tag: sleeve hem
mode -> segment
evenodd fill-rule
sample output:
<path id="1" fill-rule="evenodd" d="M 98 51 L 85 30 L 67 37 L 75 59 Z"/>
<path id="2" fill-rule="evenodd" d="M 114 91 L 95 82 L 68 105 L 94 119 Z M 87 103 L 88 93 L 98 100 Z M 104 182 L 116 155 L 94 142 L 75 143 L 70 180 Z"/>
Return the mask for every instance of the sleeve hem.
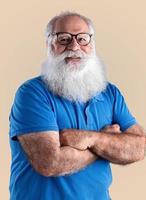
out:
<path id="1" fill-rule="evenodd" d="M 133 120 L 121 126 L 121 130 L 124 132 L 125 131 L 133 125 L 137 123 L 137 121 L 135 120 Z"/>
<path id="2" fill-rule="evenodd" d="M 54 131 L 58 131 L 59 130 L 58 127 L 54 126 L 50 126 L 48 127 L 37 127 L 26 129 L 17 130 L 12 132 L 10 132 L 10 135 L 11 139 L 12 139 L 18 136 L 19 135 L 25 134 L 33 132 L 48 131 L 52 131 L 50 130 Z"/>

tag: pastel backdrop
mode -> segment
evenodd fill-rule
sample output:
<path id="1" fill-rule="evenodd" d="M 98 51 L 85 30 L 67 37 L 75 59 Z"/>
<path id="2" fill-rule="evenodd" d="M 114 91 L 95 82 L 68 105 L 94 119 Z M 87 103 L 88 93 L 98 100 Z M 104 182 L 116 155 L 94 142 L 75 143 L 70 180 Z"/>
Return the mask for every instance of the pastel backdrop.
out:
<path id="1" fill-rule="evenodd" d="M 1 2 L 0 11 L 0 68 L 0 134 L 1 132 L 0 146 L 0 200 L 9 200 L 9 193 L 8 189 L 10 170 L 10 160 L 11 160 L 8 135 L 9 126 L 8 118 L 15 92 L 20 84 L 26 80 L 39 74 L 41 64 L 46 57 L 46 51 L 44 35 L 45 26 L 50 18 L 62 11 L 76 11 L 92 19 L 95 25 L 96 31 L 96 43 L 98 52 L 107 67 L 107 72 L 109 80 L 117 85 L 121 90 L 132 112 L 140 123 L 145 129 L 146 125 L 146 94 L 145 90 L 146 86 L 146 61 L 145 57 L 146 51 L 146 11 L 145 13 L 146 4 L 145 0 L 134 1 L 134 0 L 85 0 L 76 0 L 72 1 L 66 0 L 27 0 L 23 1 L 17 0 L 10 1 L 6 0 Z M 146 200 L 145 190 L 146 184 L 146 159 L 144 161 L 127 166 L 112 165 L 114 179 L 110 190 L 113 200 Z"/>

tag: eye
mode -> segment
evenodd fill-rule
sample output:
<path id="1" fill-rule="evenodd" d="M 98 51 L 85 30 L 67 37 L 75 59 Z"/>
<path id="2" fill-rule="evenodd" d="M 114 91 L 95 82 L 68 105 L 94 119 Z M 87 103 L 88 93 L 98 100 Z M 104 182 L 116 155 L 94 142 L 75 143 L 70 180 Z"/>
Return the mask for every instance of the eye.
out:
<path id="1" fill-rule="evenodd" d="M 61 44 L 68 44 L 69 43 L 71 39 L 70 35 L 66 34 L 59 34 L 58 37 L 58 42 Z"/>
<path id="2" fill-rule="evenodd" d="M 90 36 L 87 34 L 79 34 L 77 38 L 78 43 L 81 45 L 87 45 L 90 41 Z"/>
<path id="3" fill-rule="evenodd" d="M 86 41 L 86 38 L 81 37 L 77 39 L 79 40 L 77 41 L 81 42 Z"/>

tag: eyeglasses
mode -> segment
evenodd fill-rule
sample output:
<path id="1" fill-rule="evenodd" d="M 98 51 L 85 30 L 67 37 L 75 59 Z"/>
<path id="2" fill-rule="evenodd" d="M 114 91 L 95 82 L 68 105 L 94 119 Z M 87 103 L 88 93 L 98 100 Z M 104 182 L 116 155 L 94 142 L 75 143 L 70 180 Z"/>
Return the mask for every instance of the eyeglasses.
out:
<path id="1" fill-rule="evenodd" d="M 73 34 L 66 32 L 58 32 L 56 33 L 52 33 L 51 35 L 55 36 L 56 34 L 57 38 L 57 42 L 62 45 L 68 45 L 72 42 L 73 38 L 74 36 L 76 40 L 79 45 L 84 46 L 88 45 L 90 43 L 92 34 L 87 33 L 83 33 Z"/>

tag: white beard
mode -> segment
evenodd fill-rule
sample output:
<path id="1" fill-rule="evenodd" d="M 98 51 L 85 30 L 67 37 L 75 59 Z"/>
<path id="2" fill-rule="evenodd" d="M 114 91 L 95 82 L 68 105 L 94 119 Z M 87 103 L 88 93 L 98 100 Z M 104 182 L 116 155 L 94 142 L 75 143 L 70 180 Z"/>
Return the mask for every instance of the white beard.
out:
<path id="1" fill-rule="evenodd" d="M 104 66 L 94 52 L 93 52 L 89 55 L 86 54 L 82 52 L 81 51 L 77 52 L 68 51 L 58 56 L 53 55 L 53 53 L 49 48 L 48 51 L 48 59 L 44 62 L 42 66 L 42 70 L 41 74 L 43 79 L 47 85 L 50 91 L 51 91 L 55 94 L 60 96 L 66 98 L 71 101 L 75 101 L 86 102 L 97 94 L 104 90 L 106 88 L 107 82 L 105 75 L 104 68 Z M 74 55 L 78 56 L 82 58 L 80 63 L 69 63 L 67 65 L 64 59 L 66 57 L 74 56 Z"/>

